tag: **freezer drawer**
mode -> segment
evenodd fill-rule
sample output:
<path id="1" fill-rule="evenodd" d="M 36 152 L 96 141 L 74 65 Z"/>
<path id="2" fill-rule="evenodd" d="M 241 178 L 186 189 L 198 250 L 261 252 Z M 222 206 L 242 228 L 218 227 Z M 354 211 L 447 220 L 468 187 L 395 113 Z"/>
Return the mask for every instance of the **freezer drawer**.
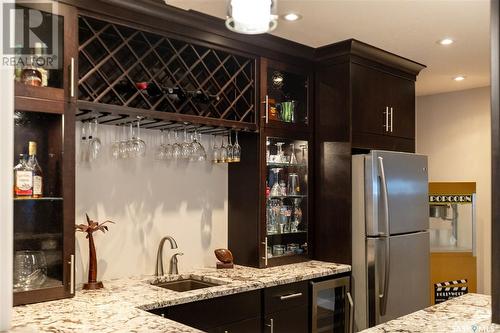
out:
<path id="1" fill-rule="evenodd" d="M 373 151 L 365 157 L 365 174 L 366 236 L 378 236 L 382 234 L 400 234 L 421 231 L 429 229 L 428 209 L 428 190 L 427 157 L 422 155 L 395 152 Z M 386 228 L 388 218 L 389 231 Z"/>
<path id="2" fill-rule="evenodd" d="M 430 305 L 429 294 L 429 258 L 430 254 L 429 231 L 388 237 L 374 238 L 367 238 L 366 248 L 367 254 L 368 315 L 368 323 L 370 327 L 422 309 Z M 388 265 L 386 268 L 386 260 Z"/>

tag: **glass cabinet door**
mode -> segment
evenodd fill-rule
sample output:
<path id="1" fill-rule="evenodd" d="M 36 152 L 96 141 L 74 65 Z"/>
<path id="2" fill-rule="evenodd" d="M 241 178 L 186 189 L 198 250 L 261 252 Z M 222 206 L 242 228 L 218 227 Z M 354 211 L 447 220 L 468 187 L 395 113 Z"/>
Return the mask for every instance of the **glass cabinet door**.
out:
<path id="1" fill-rule="evenodd" d="M 313 291 L 311 308 L 312 314 L 311 318 L 312 322 L 312 333 L 350 333 L 352 325 L 353 306 L 349 291 L 350 284 L 348 276 L 344 278 L 332 279 L 319 282 L 311 282 Z"/>
<path id="2" fill-rule="evenodd" d="M 267 137 L 266 146 L 266 227 L 267 248 L 266 253 L 268 259 L 299 255 L 307 255 L 308 251 L 308 147 L 308 141 L 271 137 Z"/>
<path id="3" fill-rule="evenodd" d="M 14 171 L 14 292 L 21 292 L 39 289 L 63 286 L 63 252 L 64 246 L 63 236 L 64 220 L 62 184 L 62 174 L 63 116 L 56 114 L 47 114 L 34 112 L 16 112 L 15 116 L 14 147 L 16 165 Z"/>
<path id="4" fill-rule="evenodd" d="M 271 65 L 267 69 L 267 91 L 265 103 L 265 116 L 266 124 L 294 124 L 307 125 L 309 121 L 308 116 L 308 76 L 276 68 Z"/>

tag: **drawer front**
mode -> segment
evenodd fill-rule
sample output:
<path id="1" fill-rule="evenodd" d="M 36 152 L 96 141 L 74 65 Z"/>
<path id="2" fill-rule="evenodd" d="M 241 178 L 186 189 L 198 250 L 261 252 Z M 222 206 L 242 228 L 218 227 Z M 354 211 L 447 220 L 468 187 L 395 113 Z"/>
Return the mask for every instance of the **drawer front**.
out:
<path id="1" fill-rule="evenodd" d="M 255 318 L 249 319 L 233 323 L 227 324 L 221 326 L 216 328 L 213 332 L 216 333 L 257 333 L 261 331 L 261 317 L 257 317 Z"/>
<path id="2" fill-rule="evenodd" d="M 308 281 L 303 281 L 301 282 L 293 283 L 264 289 L 264 310 L 266 314 L 272 313 L 281 310 L 308 304 Z"/>
<path id="3" fill-rule="evenodd" d="M 267 315 L 264 319 L 264 333 L 305 333 L 309 332 L 308 318 L 308 305 L 303 306 L 295 307 L 287 309 Z"/>
<path id="4" fill-rule="evenodd" d="M 163 312 L 165 317 L 184 324 L 203 330 L 210 330 L 223 325 L 228 322 L 236 322 L 260 316 L 261 306 L 260 308 L 261 298 L 260 290 L 242 293 L 179 305 L 165 308 Z M 158 314 L 162 315 L 157 311 L 150 311 Z"/>

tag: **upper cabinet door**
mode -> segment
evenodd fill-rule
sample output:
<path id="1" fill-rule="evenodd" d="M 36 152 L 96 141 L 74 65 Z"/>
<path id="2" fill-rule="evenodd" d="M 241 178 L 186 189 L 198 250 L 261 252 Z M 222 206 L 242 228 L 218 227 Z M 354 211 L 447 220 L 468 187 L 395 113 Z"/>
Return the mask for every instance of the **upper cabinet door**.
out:
<path id="1" fill-rule="evenodd" d="M 351 68 L 352 84 L 352 128 L 353 132 L 358 132 L 383 135 L 388 133 L 390 93 L 391 76 L 382 72 L 363 66 L 356 64 L 352 64 Z"/>
<path id="2" fill-rule="evenodd" d="M 415 82 L 395 76 L 391 76 L 390 124 L 390 135 L 398 137 L 413 139 L 415 138 Z"/>
<path id="3" fill-rule="evenodd" d="M 261 117 L 263 126 L 268 127 L 306 130 L 310 123 L 311 110 L 310 105 L 310 73 L 307 69 L 263 58 L 261 60 L 261 88 L 262 110 Z"/>

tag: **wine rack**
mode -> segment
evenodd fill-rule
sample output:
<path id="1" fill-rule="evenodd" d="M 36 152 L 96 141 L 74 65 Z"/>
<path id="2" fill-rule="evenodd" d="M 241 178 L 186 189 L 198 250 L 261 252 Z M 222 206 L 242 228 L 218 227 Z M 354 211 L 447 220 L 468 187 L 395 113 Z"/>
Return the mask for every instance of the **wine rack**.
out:
<path id="1" fill-rule="evenodd" d="M 201 45 L 172 38 L 166 36 L 84 16 L 79 16 L 78 107 L 77 119 L 84 120 L 98 115 L 100 122 L 110 124 L 123 123 L 141 117 L 149 120 L 150 128 L 162 128 L 173 123 L 187 123 L 218 127 L 249 130 L 257 130 L 256 99 L 256 59 Z M 200 91 L 218 98 L 206 103 L 200 103 L 190 97 L 184 100 L 173 100 L 167 95 L 149 96 L 135 87 L 137 82 L 148 82 L 160 87 L 179 87 L 188 91 Z"/>

